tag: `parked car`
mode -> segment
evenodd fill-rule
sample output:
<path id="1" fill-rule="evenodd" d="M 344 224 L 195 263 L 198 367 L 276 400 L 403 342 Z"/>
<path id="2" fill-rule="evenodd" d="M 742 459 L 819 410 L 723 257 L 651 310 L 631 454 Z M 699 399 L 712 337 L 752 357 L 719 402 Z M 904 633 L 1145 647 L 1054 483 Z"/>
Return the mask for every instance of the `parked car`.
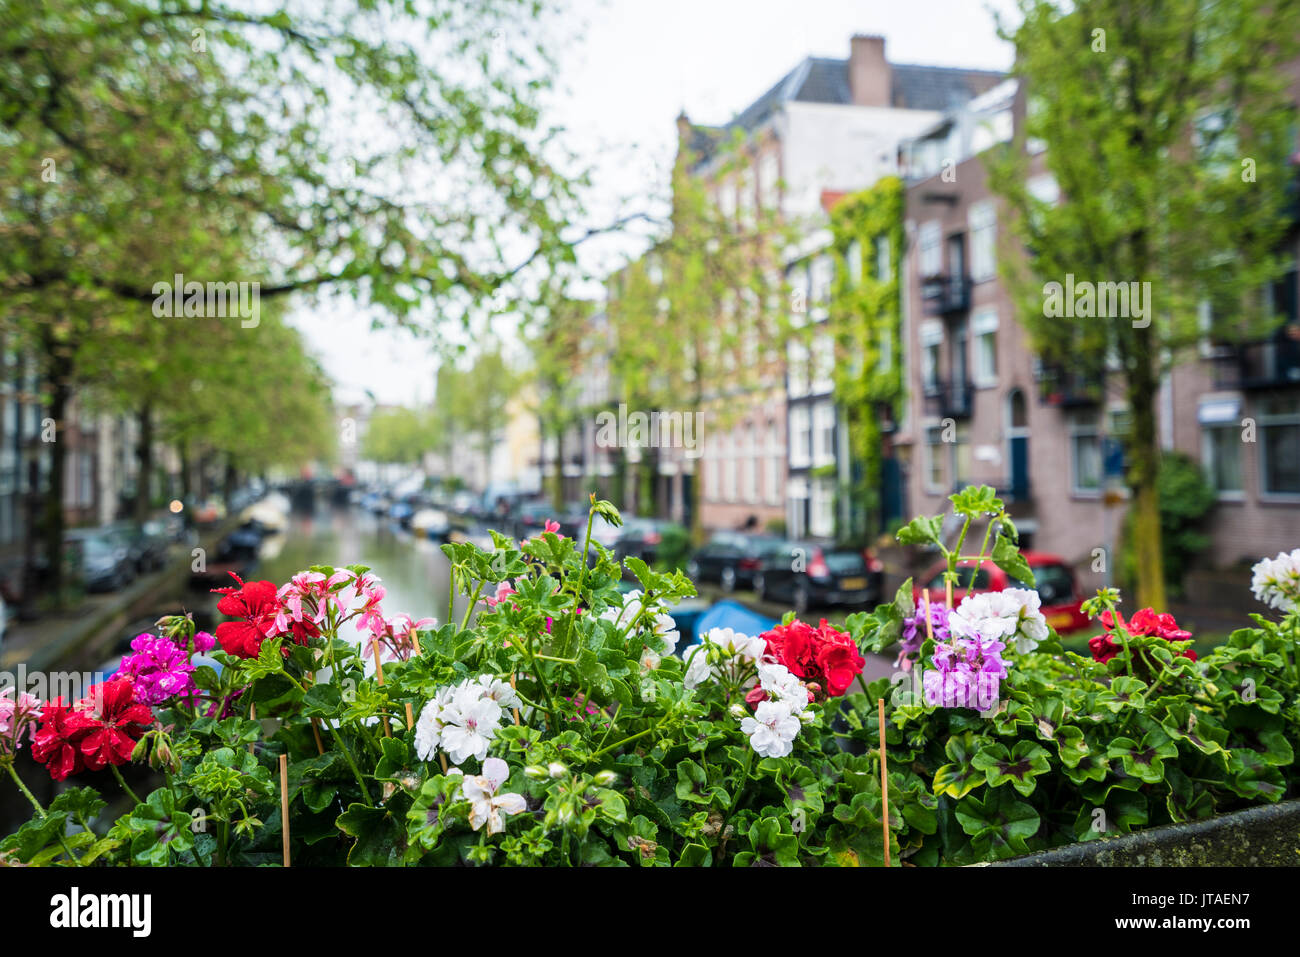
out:
<path id="1" fill-rule="evenodd" d="M 109 527 L 112 535 L 126 547 L 137 574 L 142 574 L 162 568 L 166 561 L 168 546 L 168 539 L 165 527 L 159 522 L 147 522 L 139 524 L 132 522 L 121 522 Z"/>
<path id="2" fill-rule="evenodd" d="M 862 607 L 879 601 L 883 587 L 883 566 L 868 553 L 861 550 L 806 541 L 782 541 L 764 551 L 754 585 L 759 597 L 765 601 L 788 601 L 800 615 L 813 607 L 832 605 Z"/>
<path id="3" fill-rule="evenodd" d="M 1091 628 L 1091 621 L 1082 610 L 1083 595 L 1078 586 L 1076 576 L 1068 564 L 1059 555 L 1025 550 L 1021 554 L 1034 574 L 1036 585 L 1030 586 L 1014 578 L 990 561 L 982 562 L 976 572 L 974 560 L 959 563 L 957 569 L 959 578 L 954 587 L 954 603 L 958 603 L 969 593 L 1000 591 L 1006 588 L 1032 588 L 1040 596 L 1041 610 L 1049 625 L 1061 634 Z M 928 588 L 931 601 L 943 601 L 945 594 L 944 572 L 947 564 L 939 561 L 930 566 L 923 575 L 917 576 L 913 591 L 915 601 L 920 602 L 923 588 Z"/>
<path id="4" fill-rule="evenodd" d="M 84 587 L 91 591 L 106 590 L 111 591 L 125 586 L 135 580 L 137 573 L 136 566 L 130 552 L 129 543 L 121 532 L 106 528 L 73 529 L 64 535 L 65 548 L 71 548 L 78 554 Z"/>
<path id="5" fill-rule="evenodd" d="M 687 573 L 693 580 L 718 583 L 724 592 L 734 591 L 738 587 L 753 587 L 755 576 L 761 568 L 763 555 L 782 542 L 776 536 L 759 536 L 736 532 L 717 532 L 705 546 L 694 553 L 687 566 Z"/>

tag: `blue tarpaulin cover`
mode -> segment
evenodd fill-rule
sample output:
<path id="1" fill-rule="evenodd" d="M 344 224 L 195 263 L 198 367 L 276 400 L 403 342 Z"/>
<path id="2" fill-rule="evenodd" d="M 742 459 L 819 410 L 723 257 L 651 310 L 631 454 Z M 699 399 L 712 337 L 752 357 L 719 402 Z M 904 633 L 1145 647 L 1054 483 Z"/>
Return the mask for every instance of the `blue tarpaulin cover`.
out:
<path id="1" fill-rule="evenodd" d="M 758 635 L 769 630 L 779 623 L 779 619 L 772 618 L 756 612 L 737 602 L 730 600 L 723 600 L 716 603 L 697 619 L 693 630 L 688 633 L 683 631 L 682 640 L 685 645 L 698 643 L 700 633 L 706 633 L 714 628 L 729 628 L 747 635 Z"/>

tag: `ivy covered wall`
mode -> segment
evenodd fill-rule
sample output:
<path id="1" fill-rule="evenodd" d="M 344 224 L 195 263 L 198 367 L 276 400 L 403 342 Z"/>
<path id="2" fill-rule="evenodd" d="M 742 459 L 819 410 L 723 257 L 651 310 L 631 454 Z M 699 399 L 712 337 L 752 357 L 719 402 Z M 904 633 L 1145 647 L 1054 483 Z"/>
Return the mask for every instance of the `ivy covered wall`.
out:
<path id="1" fill-rule="evenodd" d="M 832 248 L 839 262 L 832 288 L 829 319 L 836 350 L 835 398 L 847 424 L 851 479 L 837 484 L 837 521 L 847 512 L 848 526 L 839 528 L 838 538 L 864 543 L 879 534 L 889 516 L 882 516 L 881 485 L 884 466 L 882 448 L 882 417 L 897 421 L 903 389 L 901 338 L 901 289 L 899 269 L 902 256 L 904 188 L 899 177 L 883 178 L 870 188 L 844 196 L 831 210 Z M 882 273 L 880 250 L 882 242 L 888 248 L 888 260 Z M 848 509 L 838 506 L 847 497 Z"/>

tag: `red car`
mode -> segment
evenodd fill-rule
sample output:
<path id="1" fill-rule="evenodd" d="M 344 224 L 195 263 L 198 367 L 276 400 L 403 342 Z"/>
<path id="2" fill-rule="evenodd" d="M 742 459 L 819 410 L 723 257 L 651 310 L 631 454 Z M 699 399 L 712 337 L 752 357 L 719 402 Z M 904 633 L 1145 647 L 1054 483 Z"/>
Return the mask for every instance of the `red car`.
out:
<path id="1" fill-rule="evenodd" d="M 1092 627 L 1091 621 L 1081 608 L 1083 598 L 1073 571 L 1059 555 L 1024 550 L 1021 554 L 1035 575 L 1035 589 L 1041 598 L 1041 610 L 1049 626 L 1063 634 Z M 954 603 L 959 603 L 968 592 L 1000 591 L 1006 588 L 1025 588 L 1030 587 L 1013 578 L 989 560 L 982 561 L 976 574 L 973 559 L 958 563 L 958 580 L 954 587 Z M 947 564 L 941 559 L 916 578 L 913 590 L 914 600 L 920 603 L 923 589 L 928 587 L 931 601 L 943 601 L 945 593 L 944 573 Z"/>

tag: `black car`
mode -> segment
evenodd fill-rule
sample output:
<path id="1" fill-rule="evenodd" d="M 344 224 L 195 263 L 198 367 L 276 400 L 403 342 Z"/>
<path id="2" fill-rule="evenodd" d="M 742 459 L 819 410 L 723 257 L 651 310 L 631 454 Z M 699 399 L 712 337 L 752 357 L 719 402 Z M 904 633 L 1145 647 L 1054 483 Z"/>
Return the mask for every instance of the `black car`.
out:
<path id="1" fill-rule="evenodd" d="M 129 544 L 122 533 L 109 528 L 74 529 L 66 533 L 63 546 L 75 554 L 84 586 L 90 591 L 107 590 L 116 590 L 134 581 L 137 574 L 136 563 L 131 554 Z"/>
<path id="2" fill-rule="evenodd" d="M 111 532 L 127 548 L 138 575 L 162 568 L 166 562 L 169 542 L 168 531 L 161 521 L 147 521 L 143 523 L 121 522 L 111 526 Z"/>
<path id="3" fill-rule="evenodd" d="M 863 607 L 879 601 L 883 586 L 883 567 L 879 561 L 859 549 L 805 541 L 788 541 L 768 549 L 762 557 L 760 569 L 755 581 L 755 590 L 763 601 L 789 601 L 798 614 L 802 614 L 814 606 L 838 605 Z"/>
<path id="4" fill-rule="evenodd" d="M 693 554 L 687 567 L 688 576 L 697 581 L 718 583 L 724 592 L 730 592 L 739 587 L 752 587 L 756 576 L 762 566 L 762 559 L 765 554 L 781 544 L 782 540 L 772 536 L 759 536 L 736 532 L 718 532 L 705 546 Z"/>

